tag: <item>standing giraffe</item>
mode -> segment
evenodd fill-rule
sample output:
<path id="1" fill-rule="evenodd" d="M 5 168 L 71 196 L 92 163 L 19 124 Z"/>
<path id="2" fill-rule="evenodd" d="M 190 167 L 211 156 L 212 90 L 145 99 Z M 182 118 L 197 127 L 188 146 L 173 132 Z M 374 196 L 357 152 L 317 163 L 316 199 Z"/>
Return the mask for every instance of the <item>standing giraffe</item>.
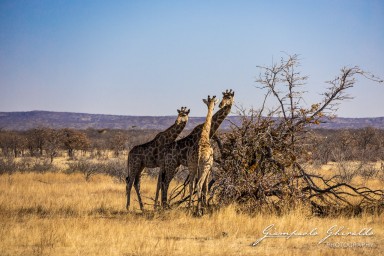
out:
<path id="1" fill-rule="evenodd" d="M 142 171 L 145 167 L 152 168 L 159 167 L 159 157 L 165 145 L 169 143 L 174 142 L 178 136 L 182 131 L 186 125 L 188 119 L 188 115 L 190 110 L 183 106 L 178 112 L 178 116 L 174 124 L 166 130 L 157 134 L 153 140 L 141 145 L 138 145 L 132 148 L 128 156 L 128 175 L 126 178 L 126 188 L 127 202 L 126 207 L 129 211 L 130 201 L 130 193 L 133 185 L 134 185 L 137 195 L 141 211 L 144 209 L 140 193 L 140 180 Z"/>
<path id="2" fill-rule="evenodd" d="M 197 192 L 198 198 L 197 213 L 201 215 L 201 207 L 203 198 L 204 198 L 204 206 L 206 202 L 205 198 L 207 198 L 207 189 L 204 189 L 205 193 L 204 197 L 202 196 L 203 190 L 203 186 L 207 183 L 210 172 L 213 165 L 213 149 L 210 142 L 210 135 L 211 125 L 214 107 L 217 102 L 216 96 L 212 97 L 208 96 L 207 100 L 203 100 L 208 107 L 208 111 L 205 122 L 203 125 L 201 133 L 199 143 L 189 152 L 192 160 L 197 155 L 197 160 L 191 167 L 198 166 L 196 170 L 191 169 L 189 172 L 190 176 L 190 190 L 189 205 L 191 206 L 192 199 L 195 188 L 196 180 L 197 182 Z"/>
<path id="3" fill-rule="evenodd" d="M 163 208 L 167 206 L 167 194 L 170 183 L 176 173 L 177 169 L 180 165 L 187 166 L 191 169 L 195 169 L 198 168 L 192 165 L 196 162 L 197 157 L 193 158 L 191 153 L 194 146 L 197 145 L 200 139 L 203 126 L 203 123 L 194 128 L 190 134 L 182 139 L 176 141 L 167 145 L 164 150 L 160 165 L 160 170 L 157 187 L 155 201 L 155 207 L 157 206 L 159 193 L 161 189 L 161 200 Z M 221 124 L 230 112 L 233 103 L 234 93 L 232 90 L 226 90 L 223 94 L 223 98 L 219 106 L 220 109 L 213 115 L 210 133 L 210 137 L 211 139 Z"/>

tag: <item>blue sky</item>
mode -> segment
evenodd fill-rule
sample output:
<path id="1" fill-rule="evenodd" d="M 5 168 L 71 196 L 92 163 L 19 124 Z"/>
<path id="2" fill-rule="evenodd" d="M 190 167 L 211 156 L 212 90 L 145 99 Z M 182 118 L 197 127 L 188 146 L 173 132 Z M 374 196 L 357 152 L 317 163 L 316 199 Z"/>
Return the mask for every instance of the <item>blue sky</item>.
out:
<path id="1" fill-rule="evenodd" d="M 301 72 L 309 77 L 306 98 L 308 104 L 314 103 L 327 85 L 323 82 L 338 76 L 341 66 L 357 66 L 384 78 L 384 0 L 286 1 L 108 1 L 48 0 L 0 0 L 0 111 L 19 111 L 42 110 L 128 115 L 176 115 L 176 109 L 183 105 L 191 108 L 191 116 L 205 116 L 207 107 L 200 101 L 209 94 L 220 96 L 223 90 L 230 88 L 236 90 L 236 105 L 260 107 L 263 93 L 255 87 L 259 71 L 256 66 L 269 65 L 286 53 L 301 55 Z M 358 83 L 349 93 L 356 98 L 342 104 L 337 114 L 343 117 L 367 117 L 384 116 L 384 85 L 379 85 L 358 77 Z"/>

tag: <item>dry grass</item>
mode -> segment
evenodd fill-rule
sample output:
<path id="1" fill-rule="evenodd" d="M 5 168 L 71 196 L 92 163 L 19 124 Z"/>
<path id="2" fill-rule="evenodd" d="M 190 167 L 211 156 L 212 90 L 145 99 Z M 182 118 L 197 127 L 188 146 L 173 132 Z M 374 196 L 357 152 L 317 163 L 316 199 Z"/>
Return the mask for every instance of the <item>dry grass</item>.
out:
<path id="1" fill-rule="evenodd" d="M 310 217 L 305 210 L 298 210 L 284 216 L 259 215 L 253 216 L 237 213 L 235 206 L 230 206 L 212 214 L 199 218 L 192 217 L 181 209 L 177 209 L 164 212 L 153 212 L 152 207 L 147 205 L 148 212 L 140 213 L 137 201 L 133 201 L 133 209 L 129 214 L 125 210 L 125 184 L 115 183 L 112 178 L 100 175 L 95 176 L 87 183 L 82 174 L 47 173 L 43 174 L 31 173 L 18 174 L 0 176 L 0 255 L 152 255 L 321 255 L 379 255 L 384 249 L 384 223 L 381 216 L 364 216 L 352 219 L 342 218 L 320 218 Z M 330 248 L 331 244 L 318 244 L 319 240 L 325 236 L 328 229 L 333 225 L 346 226 L 345 231 L 359 231 L 363 228 L 368 227 L 373 229 L 374 235 L 367 237 L 332 237 L 326 241 L 336 246 L 355 246 L 359 243 L 374 244 L 374 248 L 366 247 Z M 275 224 L 277 232 L 307 232 L 316 227 L 319 235 L 312 237 L 299 237 L 288 239 L 280 238 L 266 239 L 255 247 L 249 245 L 262 235 L 262 230 L 271 224 Z M 154 195 L 155 181 L 144 177 L 142 184 L 142 195 Z M 136 199 L 136 195 L 133 191 L 132 199 Z"/>

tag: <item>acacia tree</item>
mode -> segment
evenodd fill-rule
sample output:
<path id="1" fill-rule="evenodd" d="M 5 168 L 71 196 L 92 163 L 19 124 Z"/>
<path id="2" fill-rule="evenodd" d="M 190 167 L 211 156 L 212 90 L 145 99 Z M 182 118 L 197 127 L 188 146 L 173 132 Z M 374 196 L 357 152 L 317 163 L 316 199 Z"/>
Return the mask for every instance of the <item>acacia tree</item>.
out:
<path id="1" fill-rule="evenodd" d="M 66 128 L 62 130 L 62 136 L 64 148 L 66 149 L 68 153 L 68 157 L 73 158 L 75 150 L 84 150 L 84 151 L 90 146 L 90 142 L 86 135 L 82 132 L 67 128 Z"/>
<path id="2" fill-rule="evenodd" d="M 126 134 L 120 131 L 116 131 L 112 136 L 108 142 L 108 145 L 109 149 L 113 151 L 115 156 L 115 157 L 119 157 L 120 153 L 126 148 L 127 138 Z"/>
<path id="3" fill-rule="evenodd" d="M 221 136 L 220 146 L 221 156 L 218 161 L 218 168 L 212 190 L 216 192 L 216 198 L 220 204 L 236 202 L 253 211 L 260 209 L 270 209 L 281 211 L 287 207 L 294 207 L 296 203 L 312 205 L 314 210 L 321 213 L 341 210 L 350 207 L 364 208 L 384 206 L 383 199 L 384 192 L 380 190 L 372 190 L 364 187 L 356 188 L 346 183 L 337 182 L 337 177 L 326 178 L 306 172 L 305 165 L 310 153 L 304 145 L 303 140 L 307 134 L 310 127 L 333 118 L 339 104 L 344 100 L 351 97 L 346 94 L 347 90 L 355 85 L 357 76 L 362 76 L 376 82 L 383 82 L 371 74 L 362 70 L 358 67 L 343 67 L 339 76 L 328 82 L 329 86 L 323 96 L 322 100 L 309 106 L 305 106 L 303 98 L 304 93 L 302 87 L 306 84 L 307 76 L 303 76 L 296 70 L 300 65 L 298 55 L 288 56 L 287 60 L 282 58 L 280 62 L 274 64 L 270 67 L 259 67 L 262 72 L 257 80 L 258 88 L 266 91 L 264 100 L 260 109 L 247 111 L 243 109 L 238 110 L 242 120 L 240 125 L 233 124 L 232 131 Z M 267 109 L 267 103 L 272 99 L 277 103 L 275 107 Z"/>
<path id="4" fill-rule="evenodd" d="M 23 136 L 21 136 L 19 132 L 13 131 L 4 131 L 0 130 L 0 147 L 3 155 L 9 157 L 7 156 L 12 156 L 16 158 L 22 153 L 25 144 L 25 140 Z"/>
<path id="5" fill-rule="evenodd" d="M 27 131 L 26 133 L 27 141 L 27 146 L 30 152 L 31 157 L 32 156 L 42 156 L 46 141 L 47 132 L 47 128 L 42 127 L 38 127 Z"/>
<path id="6" fill-rule="evenodd" d="M 47 129 L 46 132 L 46 139 L 45 137 L 46 143 L 46 152 L 50 159 L 50 163 L 52 164 L 54 159 L 58 154 L 60 148 L 63 144 L 63 134 L 60 130 L 52 129 Z"/>

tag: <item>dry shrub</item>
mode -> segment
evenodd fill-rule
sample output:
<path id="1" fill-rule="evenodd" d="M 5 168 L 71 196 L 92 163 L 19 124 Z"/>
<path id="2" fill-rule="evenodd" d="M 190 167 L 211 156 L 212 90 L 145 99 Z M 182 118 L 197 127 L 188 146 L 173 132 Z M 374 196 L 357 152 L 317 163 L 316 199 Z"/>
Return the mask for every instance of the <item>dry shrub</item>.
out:
<path id="1" fill-rule="evenodd" d="M 49 159 L 41 158 L 33 158 L 29 157 L 17 158 L 10 157 L 6 158 L 0 158 L 0 174 L 2 174 L 6 173 L 11 174 L 17 172 L 38 172 L 57 171 L 57 167 L 51 163 Z"/>
<path id="2" fill-rule="evenodd" d="M 322 101 L 308 106 L 304 104 L 302 87 L 307 78 L 295 70 L 300 66 L 298 56 L 294 55 L 269 67 L 261 67 L 262 72 L 258 80 L 259 88 L 266 90 L 265 98 L 262 107 L 258 110 L 247 111 L 240 108 L 239 114 L 241 118 L 240 125 L 234 124 L 231 131 L 222 135 L 218 142 L 222 156 L 218 159 L 219 167 L 212 190 L 216 192 L 215 198 L 218 204 L 226 204 L 237 203 L 245 210 L 251 212 L 267 210 L 276 213 L 283 213 L 302 206 L 311 206 L 320 214 L 328 214 L 332 212 L 350 212 L 356 208 L 353 212 L 361 213 L 365 209 L 373 209 L 382 210 L 384 206 L 384 191 L 360 187 L 356 188 L 347 183 L 356 175 L 342 162 L 339 169 L 343 174 L 343 179 L 340 183 L 340 176 L 334 176 L 329 179 L 307 172 L 302 164 L 309 161 L 311 153 L 305 143 L 311 127 L 332 118 L 338 104 L 349 97 L 345 91 L 355 85 L 355 76 L 359 75 L 377 82 L 383 82 L 357 67 L 349 68 L 343 68 L 340 75 L 333 80 L 328 82 L 330 86 L 323 96 Z M 368 151 L 369 134 L 373 132 L 369 129 L 361 143 Z M 276 107 L 266 109 L 266 104 L 271 101 L 276 103 Z M 346 147 L 350 137 L 346 136 Z M 355 173 L 359 172 L 361 168 L 357 168 Z"/>
<path id="3" fill-rule="evenodd" d="M 96 161 L 88 159 L 81 159 L 68 163 L 68 168 L 65 173 L 81 172 L 83 174 L 86 181 L 89 181 L 91 177 L 97 174 L 106 174 L 116 178 L 120 183 L 124 180 L 126 173 L 126 161 L 121 159 L 111 159 L 103 161 Z"/>

